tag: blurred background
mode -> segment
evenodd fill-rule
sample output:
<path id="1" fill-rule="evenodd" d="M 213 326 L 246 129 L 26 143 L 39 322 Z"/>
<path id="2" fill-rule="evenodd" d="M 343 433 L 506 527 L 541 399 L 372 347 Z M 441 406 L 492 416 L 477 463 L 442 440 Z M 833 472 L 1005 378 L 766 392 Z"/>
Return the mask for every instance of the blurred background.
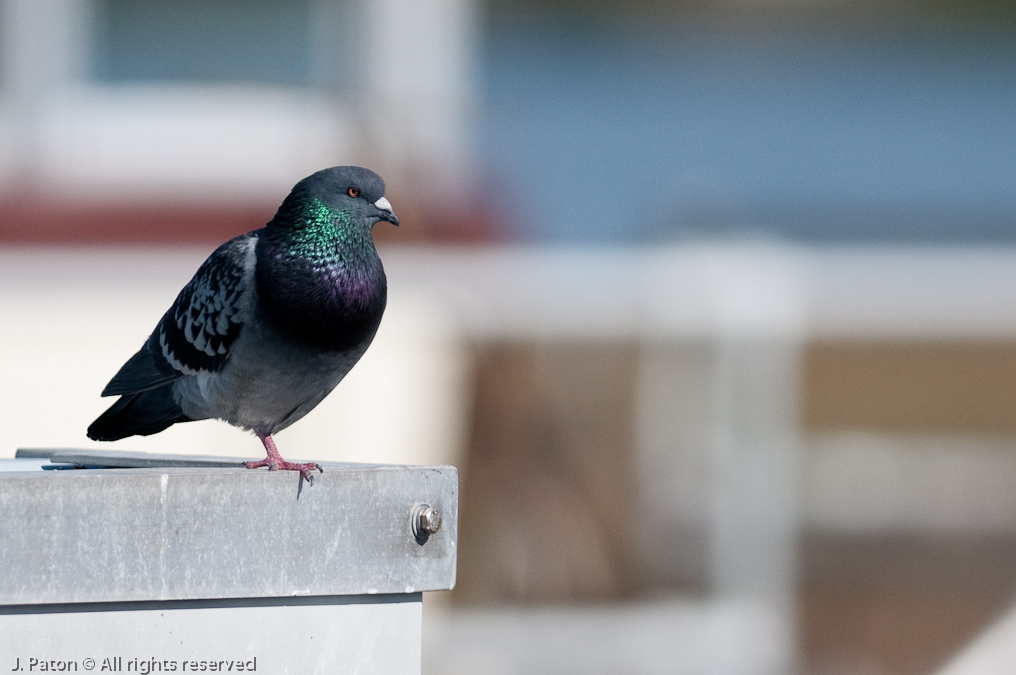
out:
<path id="1" fill-rule="evenodd" d="M 706 674 L 909 675 L 1013 672 L 1016 620 L 1006 619 L 1016 587 L 1016 6 L 978 0 L 0 0 L 0 456 L 22 447 L 90 447 L 84 429 L 109 403 L 97 395 L 122 362 L 136 350 L 200 262 L 219 242 L 264 224 L 294 182 L 325 165 L 357 163 L 382 172 L 403 227 L 374 230 L 389 277 L 389 308 L 373 347 L 332 397 L 277 440 L 286 458 L 456 464 L 462 478 L 459 586 L 425 599 L 425 674 Z M 259 442 L 219 422 L 199 422 L 101 447 L 261 457 Z"/>

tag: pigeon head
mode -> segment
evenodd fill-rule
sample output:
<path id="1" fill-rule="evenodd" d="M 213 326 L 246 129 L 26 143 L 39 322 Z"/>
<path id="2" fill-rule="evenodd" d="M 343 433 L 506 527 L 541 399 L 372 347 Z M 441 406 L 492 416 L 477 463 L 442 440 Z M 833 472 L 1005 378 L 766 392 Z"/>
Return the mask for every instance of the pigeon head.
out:
<path id="1" fill-rule="evenodd" d="M 319 171 L 298 182 L 283 203 L 269 227 L 277 229 L 292 230 L 302 229 L 324 218 L 334 223 L 369 231 L 376 222 L 385 221 L 398 225 L 398 219 L 384 195 L 385 185 L 381 177 L 368 169 L 352 166 L 338 166 Z"/>

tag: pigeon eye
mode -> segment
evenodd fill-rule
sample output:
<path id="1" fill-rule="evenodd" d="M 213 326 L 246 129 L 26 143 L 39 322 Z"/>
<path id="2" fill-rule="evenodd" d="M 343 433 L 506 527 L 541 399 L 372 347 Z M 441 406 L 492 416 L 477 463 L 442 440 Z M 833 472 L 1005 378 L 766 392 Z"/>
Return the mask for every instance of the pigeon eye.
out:
<path id="1" fill-rule="evenodd" d="M 360 195 L 360 190 L 358 187 L 352 186 L 347 188 L 346 192 L 349 197 L 356 198 Z"/>

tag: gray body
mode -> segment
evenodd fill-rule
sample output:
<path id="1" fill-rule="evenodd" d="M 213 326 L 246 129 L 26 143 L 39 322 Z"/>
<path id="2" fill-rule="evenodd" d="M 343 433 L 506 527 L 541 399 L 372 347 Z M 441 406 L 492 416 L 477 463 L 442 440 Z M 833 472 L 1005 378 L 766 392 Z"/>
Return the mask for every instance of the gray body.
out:
<path id="1" fill-rule="evenodd" d="M 253 233 L 234 241 L 237 248 L 244 251 L 245 269 L 236 317 L 243 326 L 229 350 L 231 356 L 217 373 L 199 372 L 179 378 L 172 385 L 173 398 L 183 413 L 191 420 L 219 419 L 241 428 L 273 435 L 302 418 L 324 399 L 346 375 L 367 349 L 369 342 L 347 352 L 320 351 L 285 338 L 261 315 L 254 278 L 256 267 L 254 248 L 257 236 Z"/>

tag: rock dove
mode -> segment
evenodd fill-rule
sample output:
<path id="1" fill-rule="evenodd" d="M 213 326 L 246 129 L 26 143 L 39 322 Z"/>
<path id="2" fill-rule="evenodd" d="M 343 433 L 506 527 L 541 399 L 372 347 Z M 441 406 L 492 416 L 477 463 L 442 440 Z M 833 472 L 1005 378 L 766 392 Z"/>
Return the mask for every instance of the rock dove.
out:
<path id="1" fill-rule="evenodd" d="M 294 423 L 319 404 L 363 355 L 377 331 L 387 301 L 386 276 L 372 240 L 372 226 L 381 220 L 399 225 L 389 201 L 384 197 L 385 184 L 378 175 L 361 167 L 342 166 L 322 170 L 297 183 L 266 227 L 225 242 L 200 266 L 140 350 L 122 366 L 101 394 L 121 398 L 91 424 L 86 433 L 92 440 L 111 441 L 134 435 L 152 435 L 180 422 L 216 418 L 257 434 L 268 454 L 265 460 L 246 462 L 246 467 L 299 471 L 310 483 L 317 464 L 284 461 L 271 436 Z"/>

